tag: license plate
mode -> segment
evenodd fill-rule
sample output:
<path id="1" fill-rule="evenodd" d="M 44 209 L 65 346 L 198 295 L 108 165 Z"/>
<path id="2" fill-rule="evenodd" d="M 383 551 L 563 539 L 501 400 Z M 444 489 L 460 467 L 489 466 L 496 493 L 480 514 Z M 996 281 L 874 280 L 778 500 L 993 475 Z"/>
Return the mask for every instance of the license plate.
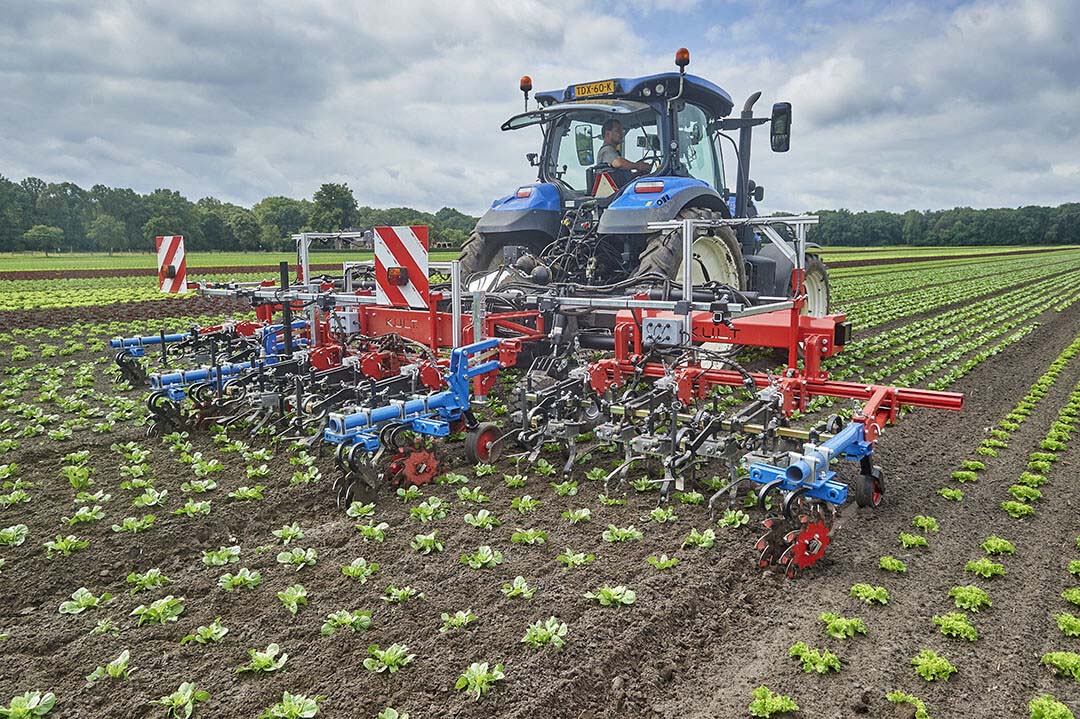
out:
<path id="1" fill-rule="evenodd" d="M 574 94 L 575 98 L 581 98 L 593 96 L 614 94 L 615 90 L 615 80 L 609 80 L 607 81 L 598 82 L 576 85 L 574 87 Z"/>

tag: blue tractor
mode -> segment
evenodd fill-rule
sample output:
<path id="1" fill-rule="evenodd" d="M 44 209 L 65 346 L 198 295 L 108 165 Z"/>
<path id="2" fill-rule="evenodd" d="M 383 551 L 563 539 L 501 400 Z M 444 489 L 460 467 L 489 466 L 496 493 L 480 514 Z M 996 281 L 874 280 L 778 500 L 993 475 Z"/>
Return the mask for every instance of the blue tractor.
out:
<path id="1" fill-rule="evenodd" d="M 683 48 L 675 56 L 679 71 L 634 78 L 608 79 L 535 94 L 536 109 L 529 110 L 530 78 L 521 79 L 527 110 L 502 124 L 503 131 L 539 126 L 542 131 L 541 150 L 526 157 L 538 170 L 538 179 L 493 202 L 463 247 L 460 257 L 463 275 L 472 289 L 493 289 L 522 280 L 536 284 L 567 283 L 582 287 L 615 290 L 659 284 L 683 284 L 681 230 L 650 231 L 647 224 L 689 218 L 754 218 L 765 190 L 748 177 L 752 128 L 769 122 L 772 150 L 788 151 L 792 106 L 777 102 L 770 118 L 754 118 L 752 108 L 761 93 L 751 95 L 736 118 L 731 96 L 715 84 L 686 72 L 690 54 Z M 693 285 L 727 286 L 750 296 L 790 296 L 792 264 L 781 250 L 764 240 L 750 226 L 725 228 L 702 230 L 694 241 Z M 828 313 L 829 286 L 826 268 L 818 256 L 810 254 L 806 261 L 807 312 L 820 317 Z M 737 173 L 734 191 L 728 189 L 723 149 L 733 155 Z"/>

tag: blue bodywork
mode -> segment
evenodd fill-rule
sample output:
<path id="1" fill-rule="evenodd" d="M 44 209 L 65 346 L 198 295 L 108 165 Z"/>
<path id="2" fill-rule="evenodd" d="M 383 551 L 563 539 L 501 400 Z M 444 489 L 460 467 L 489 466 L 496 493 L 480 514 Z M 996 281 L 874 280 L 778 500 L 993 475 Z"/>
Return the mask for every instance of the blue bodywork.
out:
<path id="1" fill-rule="evenodd" d="M 800 458 L 783 468 L 761 463 L 753 463 L 749 469 L 749 479 L 763 485 L 778 482 L 778 491 L 785 493 L 805 487 L 805 496 L 837 505 L 847 502 L 848 484 L 835 480 L 836 472 L 828 468 L 832 459 L 842 457 L 849 460 L 857 461 L 872 454 L 873 444 L 865 439 L 865 428 L 862 423 L 853 421 L 820 445 L 808 445 Z"/>
<path id="2" fill-rule="evenodd" d="M 680 99 L 700 106 L 711 120 L 729 115 L 733 107 L 731 96 L 720 87 L 698 76 L 669 72 L 630 78 L 612 78 L 603 82 L 614 82 L 614 91 L 603 95 L 577 98 L 575 84 L 560 90 L 536 93 L 535 97 L 541 108 L 535 117 L 526 112 L 527 123 L 537 124 L 543 108 L 562 103 L 597 101 L 628 100 L 650 106 L 657 113 L 659 137 L 666 146 L 672 136 L 667 98 L 679 95 Z M 729 205 L 709 183 L 686 175 L 648 175 L 644 180 L 664 182 L 664 190 L 658 193 L 638 193 L 634 191 L 635 181 L 626 185 L 605 208 L 597 230 L 605 235 L 645 235 L 647 223 L 670 220 L 689 203 L 733 214 Z M 565 198 L 557 182 L 540 181 L 517 187 L 514 193 L 495 200 L 475 228 L 482 234 L 518 233 L 537 235 L 553 239 L 558 236 L 565 207 L 579 197 L 579 193 L 569 193 Z M 518 197 L 518 190 L 532 188 L 528 197 Z M 660 95 L 655 89 L 662 85 L 666 91 Z"/>
<path id="3" fill-rule="evenodd" d="M 461 419 L 470 408 L 470 382 L 473 378 L 500 369 L 499 360 L 489 360 L 470 367 L 469 360 L 471 356 L 498 347 L 499 341 L 496 337 L 454 349 L 451 354 L 450 365 L 446 378 L 448 389 L 427 396 L 372 409 L 364 409 L 345 414 L 331 412 L 323 438 L 330 443 L 357 445 L 369 452 L 377 451 L 380 445 L 379 436 L 381 427 L 388 423 L 399 423 L 419 434 L 438 437 L 449 436 L 451 424 Z"/>

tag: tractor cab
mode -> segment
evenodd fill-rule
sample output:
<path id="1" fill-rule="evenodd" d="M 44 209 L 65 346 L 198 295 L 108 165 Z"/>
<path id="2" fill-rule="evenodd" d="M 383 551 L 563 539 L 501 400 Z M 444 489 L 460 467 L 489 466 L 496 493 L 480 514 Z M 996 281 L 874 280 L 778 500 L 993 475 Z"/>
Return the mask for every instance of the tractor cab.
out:
<path id="1" fill-rule="evenodd" d="M 502 124 L 504 132 L 538 127 L 541 137 L 539 152 L 526 155 L 538 174 L 535 182 L 524 184 L 492 203 L 463 247 L 460 259 L 462 274 L 471 290 L 490 290 L 515 284 L 572 283 L 579 286 L 625 288 L 684 282 L 682 252 L 675 235 L 658 224 L 683 219 L 734 219 L 755 217 L 765 190 L 749 178 L 752 128 L 770 123 L 770 145 L 775 152 L 788 151 L 792 108 L 786 103 L 775 103 L 771 117 L 753 117 L 753 106 L 761 94 L 753 93 L 736 116 L 731 95 L 706 79 L 686 73 L 690 53 L 682 48 L 676 55 L 677 71 L 639 77 L 602 79 L 535 94 L 535 107 L 530 107 L 531 77 L 520 78 L 526 109 Z M 695 234 L 692 282 L 765 296 L 785 296 L 791 293 L 792 251 L 767 242 L 749 225 Z M 816 284 L 810 314 L 827 315 L 828 282 L 823 265 L 813 267 L 806 282 Z M 735 172 L 731 187 L 724 159 L 724 149 Z"/>
<path id="2" fill-rule="evenodd" d="M 539 125 L 543 131 L 538 181 L 555 185 L 562 198 L 577 201 L 584 197 L 606 198 L 621 193 L 633 179 L 648 176 L 694 177 L 715 189 L 724 187 L 723 162 L 709 125 L 730 112 L 733 103 L 727 93 L 702 78 L 673 72 L 636 78 L 624 78 L 574 85 L 555 92 L 536 93 L 537 109 L 514 116 L 501 125 L 505 132 Z M 622 142 L 615 146 L 618 156 L 633 163 L 649 165 L 647 170 L 616 169 L 598 157 L 605 143 L 604 128 L 611 120 L 619 124 L 624 132 Z"/>

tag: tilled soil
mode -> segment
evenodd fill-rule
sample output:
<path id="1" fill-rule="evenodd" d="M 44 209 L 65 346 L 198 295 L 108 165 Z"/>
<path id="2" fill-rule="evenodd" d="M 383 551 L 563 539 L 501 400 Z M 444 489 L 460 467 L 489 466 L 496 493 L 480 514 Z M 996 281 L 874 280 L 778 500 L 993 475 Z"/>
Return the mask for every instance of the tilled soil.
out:
<path id="1" fill-rule="evenodd" d="M 578 496 L 558 497 L 532 466 L 525 490 L 504 487 L 500 473 L 516 471 L 504 460 L 497 475 L 471 480 L 492 499 L 482 506 L 460 502 L 449 485 L 423 488 L 448 502 L 449 517 L 424 526 L 408 518 L 408 506 L 387 493 L 378 496 L 375 520 L 390 524 L 384 544 L 366 542 L 333 504 L 330 487 L 335 471 L 328 456 L 320 460 L 323 482 L 298 489 L 286 487 L 293 470 L 280 452 L 267 479 L 248 480 L 241 456 L 218 451 L 202 433 L 192 437 L 197 449 L 226 463 L 213 493 L 210 517 L 189 519 L 168 514 L 185 500 L 179 485 L 192 475 L 165 449 L 132 426 L 103 437 L 81 433 L 66 443 L 32 438 L 4 458 L 35 484 L 32 503 L 0 510 L 1 524 L 27 523 L 31 535 L 22 546 L 0 550 L 7 563 L 0 575 L 0 627 L 5 633 L 0 699 L 31 688 L 56 691 L 60 701 L 50 717 L 155 717 L 146 703 L 192 680 L 213 695 L 195 716 L 255 717 L 285 691 L 327 695 L 319 717 L 367 717 L 390 705 L 422 717 L 745 717 L 750 690 L 763 683 L 796 699 L 805 717 L 910 717 L 910 711 L 885 703 L 884 693 L 897 688 L 925 698 L 934 717 L 1018 717 L 1036 692 L 1051 691 L 1075 708 L 1080 697 L 1076 683 L 1052 677 L 1037 661 L 1048 647 L 1076 650 L 1054 627 L 1067 552 L 1080 528 L 1071 496 L 1078 460 L 1075 447 L 1056 464 L 1035 518 L 1018 523 L 996 508 L 1080 375 L 1075 360 L 977 483 L 964 485 L 964 503 L 952 504 L 935 493 L 979 442 L 1080 330 L 1075 314 L 1062 313 L 958 383 L 967 401 L 963 414 L 916 410 L 883 435 L 876 460 L 887 472 L 888 498 L 879 510 L 850 509 L 825 559 L 795 582 L 753 564 L 760 514 L 739 530 L 719 529 L 714 549 L 682 549 L 689 528 L 716 527 L 703 506 L 676 505 L 677 522 L 659 525 L 647 519 L 658 495 L 609 488 L 628 505 L 608 508 L 596 500 L 603 487 L 581 477 Z M 113 533 L 109 525 L 146 512 L 130 507 L 134 494 L 119 489 L 121 460 L 107 445 L 128 439 L 148 446 L 158 487 L 171 495 L 152 530 L 136 535 Z M 73 512 L 72 491 L 58 474 L 64 453 L 91 448 L 98 486 L 112 493 L 104 521 L 69 529 L 58 521 Z M 940 636 L 929 617 L 952 610 L 947 588 L 970 582 L 989 589 L 995 607 L 973 618 L 983 638 L 972 646 Z M 1010 574 L 991 582 L 975 581 L 961 569 L 991 532 L 1015 541 L 1018 555 L 1004 560 Z M 455 678 L 473 661 L 504 662 L 507 680 L 477 703 L 452 690 Z M 270 531 L 296 520 L 306 533 L 293 545 L 318 549 L 318 565 L 297 571 L 274 561 L 280 546 Z M 370 643 L 387 644 L 406 643 L 417 659 L 396 675 L 373 675 L 360 666 Z M 798 640 L 837 652 L 845 666 L 837 676 L 805 675 L 786 650 Z M 131 609 L 169 593 L 185 597 L 186 610 L 175 624 L 136 628 Z M 530 650 L 520 641 L 528 624 L 554 615 L 571 627 L 565 649 Z M 928 685 L 914 674 L 909 661 L 922 647 L 937 649 L 960 668 L 947 684 Z M 248 651 L 277 641 L 290 656 L 282 670 L 266 676 L 236 675 Z M 375 625 L 367 632 L 319 635 L 325 615 L 339 609 L 371 609 Z M 827 638 L 816 617 L 824 610 L 865 619 L 869 635 L 839 643 Z M 918 513 L 937 516 L 942 532 L 929 535 L 930 549 L 902 551 L 895 538 Z M 132 679 L 85 688 L 83 676 L 128 648 L 132 654 Z M 57 614 L 57 606 L 80 586 L 117 595 L 109 605 L 74 617 Z M 581 597 L 601 584 L 626 585 L 638 593 L 631 607 L 603 608 Z M 263 582 L 256 590 L 227 593 L 216 586 L 219 575 L 242 566 L 261 571 Z M 89 549 L 47 561 L 40 543 L 62 531 L 91 540 Z M 125 576 L 157 566 L 174 581 L 167 587 L 129 597 Z M 178 639 L 219 616 L 230 631 L 220 644 L 179 646 Z M 887 607 L 869 607 L 847 596 L 850 585 L 863 581 L 886 586 L 892 595 Z M 485 543 L 506 555 L 498 568 L 472 571 L 458 559 Z M 240 564 L 206 569 L 201 552 L 234 543 L 243 547 Z M 309 604 L 292 617 L 274 595 L 297 581 L 307 587 Z M 339 568 L 360 556 L 382 566 L 364 585 L 342 575 Z M 471 608 L 480 619 L 463 630 L 441 634 L 441 613 Z M 393 606 L 380 598 L 388 583 L 422 590 L 427 598 Z M 608 523 L 642 529 L 642 540 L 614 545 L 600 540 Z M 408 547 L 414 534 L 434 530 L 446 550 L 422 557 Z M 593 564 L 566 572 L 554 557 L 567 548 L 597 555 Z M 531 600 L 505 598 L 499 588 L 519 574 L 538 590 Z M 546 544 L 529 547 L 509 543 L 515 528 L 541 528 L 549 532 Z M 490 532 L 471 528 L 461 517 L 487 507 L 503 524 Z M 263 502 L 230 501 L 225 493 L 257 482 L 269 486 Z M 906 575 L 885 574 L 876 568 L 885 553 L 908 562 Z M 676 568 L 659 573 L 643 561 L 662 552 L 683 560 Z M 524 493 L 542 499 L 539 509 L 523 517 L 509 503 Z M 109 616 L 121 627 L 120 637 L 87 635 L 96 622 Z M 570 526 L 561 512 L 590 506 L 592 521 Z M 449 446 L 448 466 L 461 465 L 459 445 Z"/>
<path id="2" fill-rule="evenodd" d="M 72 307 L 43 310 L 14 310 L 0 311 L 0 326 L 6 329 L 44 327 L 62 327 L 79 322 L 139 321 L 174 317 L 237 313 L 246 310 L 236 302 L 226 298 L 206 297 L 187 297 L 183 299 L 165 299 L 154 301 L 118 303 L 84 307 Z"/>

